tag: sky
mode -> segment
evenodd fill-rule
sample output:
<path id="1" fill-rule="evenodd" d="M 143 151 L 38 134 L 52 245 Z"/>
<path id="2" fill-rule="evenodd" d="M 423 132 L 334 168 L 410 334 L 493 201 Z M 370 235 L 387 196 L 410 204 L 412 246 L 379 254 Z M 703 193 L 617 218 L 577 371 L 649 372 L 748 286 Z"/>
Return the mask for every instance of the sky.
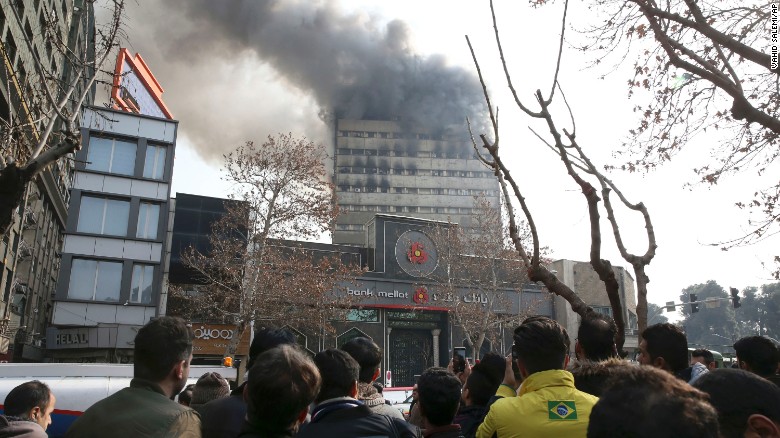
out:
<path id="1" fill-rule="evenodd" d="M 172 191 L 225 198 L 230 189 L 220 178 L 221 156 L 246 141 L 261 142 L 269 135 L 288 131 L 326 144 L 331 138 L 322 108 L 359 108 L 365 114 L 380 114 L 386 103 L 390 111 L 417 111 L 421 117 L 445 117 L 441 108 L 469 108 L 470 114 L 485 114 L 481 95 L 459 91 L 474 85 L 475 71 L 464 35 L 470 35 L 493 102 L 500 110 L 502 157 L 518 182 L 535 218 L 542 244 L 552 248 L 553 257 L 586 261 L 589 256 L 589 224 L 585 200 L 555 155 L 530 132 L 531 127 L 544 136 L 546 127 L 520 113 L 507 87 L 496 48 L 488 2 L 463 0 L 346 0 L 222 1 L 198 0 L 128 2 L 126 47 L 141 54 L 164 89 L 163 98 L 176 119 L 180 121 Z M 725 252 L 709 244 L 735 237 L 748 229 L 747 216 L 733 204 L 752 194 L 756 179 L 748 172 L 714 186 L 685 185 L 697 181 L 692 169 L 707 152 L 709 138 L 699 138 L 672 162 L 648 174 L 610 173 L 631 202 L 643 201 L 649 209 L 658 242 L 657 254 L 647 269 L 650 278 L 648 300 L 657 304 L 679 299 L 681 289 L 713 279 L 725 288 L 755 286 L 771 282 L 772 241 Z M 615 69 L 610 62 L 594 68 L 585 68 L 594 55 L 572 49 L 582 35 L 569 28 L 559 78 L 576 121 L 578 140 L 597 164 L 617 163 L 613 155 L 637 120 L 627 88 L 629 62 Z M 531 107 L 536 89 L 549 90 L 554 72 L 563 2 L 537 9 L 513 0 L 496 0 L 496 12 L 507 62 L 520 99 Z M 629 252 L 643 254 L 647 246 L 642 219 L 624 209 L 616 211 Z M 602 256 L 630 270 L 630 266 L 620 258 L 604 215 Z M 579 27 L 596 17 L 580 2 L 570 5 L 569 18 Z M 409 93 L 395 78 L 414 75 L 417 89 Z M 555 114 L 562 127 L 571 124 L 559 98 Z M 431 105 L 422 89 L 438 96 L 440 105 Z"/>

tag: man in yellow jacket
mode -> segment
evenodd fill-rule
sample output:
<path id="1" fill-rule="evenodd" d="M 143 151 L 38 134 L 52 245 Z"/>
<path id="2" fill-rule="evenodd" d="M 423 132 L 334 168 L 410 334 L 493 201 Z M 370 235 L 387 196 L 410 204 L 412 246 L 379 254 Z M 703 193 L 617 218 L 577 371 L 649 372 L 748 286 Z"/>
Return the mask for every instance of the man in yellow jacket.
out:
<path id="1" fill-rule="evenodd" d="M 514 332 L 514 344 L 512 348 L 512 359 L 508 358 L 504 380 L 496 394 L 500 398 L 492 404 L 486 418 L 477 431 L 476 438 L 491 438 L 495 434 L 498 438 L 517 437 L 586 437 L 590 411 L 599 398 L 575 389 L 573 375 L 566 370 L 570 341 L 566 330 L 556 322 L 546 317 L 534 316 L 526 319 Z M 513 358 L 524 380 L 518 396 L 515 392 L 516 384 L 512 370 Z"/>

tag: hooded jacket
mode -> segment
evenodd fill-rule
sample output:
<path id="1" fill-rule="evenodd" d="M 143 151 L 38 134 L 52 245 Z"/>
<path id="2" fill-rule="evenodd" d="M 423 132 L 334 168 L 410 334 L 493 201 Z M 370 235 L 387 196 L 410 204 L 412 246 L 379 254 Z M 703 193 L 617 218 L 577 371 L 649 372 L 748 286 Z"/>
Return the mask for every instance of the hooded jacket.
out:
<path id="1" fill-rule="evenodd" d="M 392 406 L 385 403 L 385 399 L 383 397 L 371 383 L 367 383 L 359 382 L 359 393 L 357 399 L 364 403 L 372 412 L 403 420 L 405 420 L 400 410 Z"/>
<path id="2" fill-rule="evenodd" d="M 477 430 L 476 438 L 491 438 L 495 432 L 500 438 L 515 437 L 573 437 L 586 437 L 590 413 L 598 398 L 575 389 L 573 374 L 564 370 L 548 370 L 531 374 L 523 383 L 519 395 L 515 396 L 514 390 L 502 384 L 495 395 L 502 397 L 493 403 L 484 421 Z"/>
<path id="3" fill-rule="evenodd" d="M 4 416 L 0 415 L 0 438 L 47 438 L 47 435 L 43 428 L 37 423 L 23 418 L 8 416 Z"/>

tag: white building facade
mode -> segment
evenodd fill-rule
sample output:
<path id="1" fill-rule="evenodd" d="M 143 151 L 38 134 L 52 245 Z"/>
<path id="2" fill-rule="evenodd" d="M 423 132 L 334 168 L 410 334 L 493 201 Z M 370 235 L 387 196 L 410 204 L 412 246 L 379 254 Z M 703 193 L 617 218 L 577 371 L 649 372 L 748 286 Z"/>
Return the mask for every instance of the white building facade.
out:
<path id="1" fill-rule="evenodd" d="M 160 313 L 159 309 L 165 305 L 165 259 L 173 162 L 178 121 L 98 108 L 86 108 L 83 117 L 82 129 L 83 149 L 76 154 L 76 168 L 62 254 L 62 262 L 56 290 L 51 326 L 47 331 L 47 348 L 52 361 L 125 362 L 132 360 L 132 341 L 138 328 Z"/>

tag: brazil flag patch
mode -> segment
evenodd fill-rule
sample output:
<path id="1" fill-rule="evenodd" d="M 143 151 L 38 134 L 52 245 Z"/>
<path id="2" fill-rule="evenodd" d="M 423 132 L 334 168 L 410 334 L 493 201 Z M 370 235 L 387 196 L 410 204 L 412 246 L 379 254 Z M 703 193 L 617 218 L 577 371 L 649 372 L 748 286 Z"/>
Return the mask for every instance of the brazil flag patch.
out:
<path id="1" fill-rule="evenodd" d="M 548 401 L 548 418 L 551 420 L 577 420 L 577 413 L 576 406 L 574 401 Z"/>

